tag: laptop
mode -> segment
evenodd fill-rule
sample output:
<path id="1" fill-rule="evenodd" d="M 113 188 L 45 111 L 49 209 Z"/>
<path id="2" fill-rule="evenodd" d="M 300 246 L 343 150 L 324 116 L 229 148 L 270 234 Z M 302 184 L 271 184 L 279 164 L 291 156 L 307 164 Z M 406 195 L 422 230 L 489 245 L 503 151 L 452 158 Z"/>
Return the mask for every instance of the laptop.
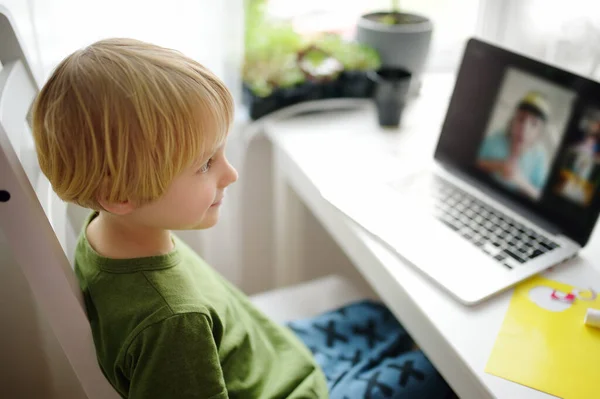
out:
<path id="1" fill-rule="evenodd" d="M 462 303 L 475 304 L 533 275 L 574 257 L 587 242 L 596 223 L 600 209 L 600 84 L 569 72 L 503 49 L 477 39 L 471 39 L 467 43 L 431 167 L 377 186 L 375 196 L 386 199 L 379 202 L 376 210 L 351 201 L 349 194 L 326 198 Z"/>

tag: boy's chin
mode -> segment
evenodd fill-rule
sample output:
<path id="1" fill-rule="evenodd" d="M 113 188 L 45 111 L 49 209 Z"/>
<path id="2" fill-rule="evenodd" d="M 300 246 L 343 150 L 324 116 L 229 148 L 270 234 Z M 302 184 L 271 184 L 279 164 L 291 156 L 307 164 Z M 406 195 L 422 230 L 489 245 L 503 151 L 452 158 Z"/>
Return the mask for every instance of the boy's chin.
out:
<path id="1" fill-rule="evenodd" d="M 213 214 L 215 215 L 208 215 L 199 223 L 195 225 L 190 229 L 193 230 L 198 230 L 207 229 L 212 227 L 216 225 L 219 219 L 219 217 L 218 213 Z"/>
<path id="2" fill-rule="evenodd" d="M 179 221 L 179 223 L 171 223 L 169 230 L 201 230 L 210 228 L 216 225 L 219 219 L 219 212 L 207 212 L 203 217 L 201 221 L 189 221 L 185 222 Z"/>
<path id="3" fill-rule="evenodd" d="M 218 221 L 218 218 L 215 218 L 214 222 L 212 219 L 210 222 L 204 222 L 192 228 L 194 230 L 199 230 L 208 229 L 216 225 Z"/>
<path id="4" fill-rule="evenodd" d="M 213 220 L 209 221 L 203 221 L 203 222 L 196 225 L 188 225 L 180 226 L 173 228 L 168 228 L 168 230 L 176 231 L 195 230 L 201 230 L 208 229 L 216 225 L 218 221 L 216 218 L 213 222 Z"/>

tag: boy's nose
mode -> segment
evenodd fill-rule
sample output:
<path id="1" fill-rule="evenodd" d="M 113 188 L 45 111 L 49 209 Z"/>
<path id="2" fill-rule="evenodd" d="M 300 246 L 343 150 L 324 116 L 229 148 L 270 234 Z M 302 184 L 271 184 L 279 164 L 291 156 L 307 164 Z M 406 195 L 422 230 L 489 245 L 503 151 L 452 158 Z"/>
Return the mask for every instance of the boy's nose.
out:
<path id="1" fill-rule="evenodd" d="M 236 169 L 227 161 L 226 162 L 226 169 L 224 175 L 222 179 L 222 183 L 223 187 L 225 187 L 237 181 L 238 177 L 238 173 Z"/>

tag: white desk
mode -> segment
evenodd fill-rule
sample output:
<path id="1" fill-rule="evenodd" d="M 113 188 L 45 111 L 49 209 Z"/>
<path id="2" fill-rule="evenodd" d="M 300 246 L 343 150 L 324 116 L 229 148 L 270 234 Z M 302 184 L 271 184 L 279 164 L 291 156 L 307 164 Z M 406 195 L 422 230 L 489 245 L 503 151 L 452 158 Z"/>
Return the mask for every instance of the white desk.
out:
<path id="1" fill-rule="evenodd" d="M 429 77 L 425 82 L 421 96 L 406 112 L 401 131 L 382 130 L 377 126 L 373 106 L 367 101 L 357 109 L 332 111 L 325 113 L 300 115 L 266 124 L 266 131 L 275 147 L 275 187 L 277 218 L 278 264 L 285 268 L 293 267 L 297 253 L 293 243 L 293 230 L 302 224 L 301 213 L 286 208 L 286 203 L 294 194 L 310 209 L 352 261 L 356 267 L 403 324 L 461 398 L 550 398 L 551 396 L 485 373 L 484 369 L 505 314 L 511 292 L 503 293 L 477 306 L 466 307 L 453 300 L 443 291 L 429 281 L 327 202 L 320 194 L 320 188 L 334 184 L 341 179 L 355 180 L 358 189 L 362 179 L 389 177 L 411 170 L 417 163 L 430 161 L 453 84 L 452 77 Z M 550 278 L 581 277 L 594 272 L 586 260 L 600 255 L 600 236 L 597 233 L 581 257 L 548 273 Z M 377 198 L 373 198 L 373 206 L 377 206 Z"/>

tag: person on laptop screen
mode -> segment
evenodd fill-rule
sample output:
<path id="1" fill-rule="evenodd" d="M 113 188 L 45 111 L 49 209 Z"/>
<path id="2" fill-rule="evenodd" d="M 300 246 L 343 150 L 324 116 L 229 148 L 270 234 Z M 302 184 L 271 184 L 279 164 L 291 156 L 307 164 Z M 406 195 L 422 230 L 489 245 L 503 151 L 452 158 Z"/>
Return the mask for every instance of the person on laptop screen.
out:
<path id="1" fill-rule="evenodd" d="M 545 182 L 548 168 L 546 152 L 539 142 L 545 131 L 550 113 L 550 106 L 543 94 L 533 91 L 526 94 L 517 105 L 505 128 L 485 138 L 480 148 L 477 165 L 483 170 L 491 174 L 499 181 L 509 188 L 520 192 L 535 200 L 539 198 Z"/>
<path id="2" fill-rule="evenodd" d="M 582 130 L 583 137 L 569 147 L 563 160 L 559 182 L 557 186 L 558 193 L 580 205 L 586 206 L 590 204 L 599 182 L 598 173 L 598 169 L 600 165 L 600 119 L 593 119 L 584 122 L 585 126 Z"/>

